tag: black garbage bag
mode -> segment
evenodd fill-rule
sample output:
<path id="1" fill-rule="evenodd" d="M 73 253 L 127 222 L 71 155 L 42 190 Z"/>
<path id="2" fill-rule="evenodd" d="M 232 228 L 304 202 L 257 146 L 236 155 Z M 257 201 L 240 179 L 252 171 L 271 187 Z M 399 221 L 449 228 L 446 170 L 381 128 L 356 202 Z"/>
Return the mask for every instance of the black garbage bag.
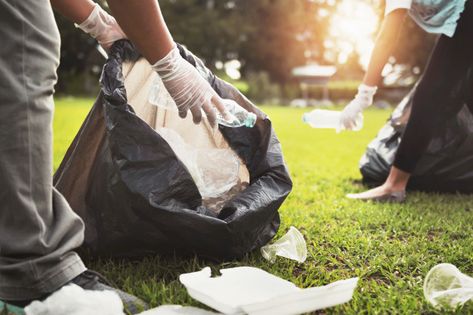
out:
<path id="1" fill-rule="evenodd" d="M 444 106 L 450 111 L 456 113 L 439 125 L 433 138 L 425 153 L 420 160 L 413 173 L 408 185 L 408 189 L 433 192 L 450 192 L 473 193 L 473 124 L 471 88 L 471 71 L 466 78 L 452 91 L 448 104 L 438 104 L 438 106 Z M 415 88 L 404 98 L 395 110 L 386 124 L 380 131 L 376 138 L 369 144 L 366 152 L 360 160 L 360 169 L 365 183 L 369 185 L 379 185 L 383 183 L 388 175 L 410 114 Z"/>
<path id="2" fill-rule="evenodd" d="M 258 120 L 254 128 L 228 128 L 220 126 L 220 130 L 230 146 L 244 162 L 250 174 L 250 184 L 245 190 L 226 202 L 219 214 L 213 214 L 202 205 L 202 198 L 190 174 L 165 140 L 144 121 L 139 118 L 128 103 L 122 71 L 122 64 L 126 61 L 136 62 L 140 57 L 130 42 L 123 40 L 116 43 L 112 48 L 101 77 L 102 90 L 55 175 L 54 180 L 55 185 L 86 223 L 84 247 L 94 256 L 113 257 L 134 257 L 159 253 L 197 254 L 211 259 L 228 259 L 237 258 L 266 244 L 277 232 L 280 222 L 278 210 L 293 187 L 282 153 L 280 144 L 272 128 L 269 118 L 229 84 L 221 80 L 209 71 L 200 60 L 183 47 L 179 46 L 182 57 L 195 66 L 221 97 L 233 99 L 248 110 L 257 114 Z"/>

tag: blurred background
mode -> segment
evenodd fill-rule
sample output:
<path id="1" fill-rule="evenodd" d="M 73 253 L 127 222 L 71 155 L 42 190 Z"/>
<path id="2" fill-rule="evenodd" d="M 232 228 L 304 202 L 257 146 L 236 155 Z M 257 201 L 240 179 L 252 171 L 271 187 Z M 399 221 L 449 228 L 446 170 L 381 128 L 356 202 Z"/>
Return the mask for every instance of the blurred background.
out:
<path id="1" fill-rule="evenodd" d="M 205 61 L 206 65 L 221 77 L 231 82 L 256 103 L 287 106 L 304 107 L 311 105 L 325 106 L 351 99 L 355 94 L 368 62 L 373 44 L 383 16 L 385 0 L 175 0 L 159 0 L 163 13 L 175 40 L 183 44 Z M 95 41 L 75 27 L 72 23 L 56 15 L 62 38 L 62 53 L 57 89 L 58 95 L 93 96 L 98 92 L 98 80 L 104 60 L 97 50 Z M 400 100 L 415 82 L 423 70 L 435 38 L 421 31 L 409 18 L 406 22 L 398 47 L 384 71 L 384 83 L 379 92 L 375 106 L 386 107 Z M 107 8 L 105 1 L 99 1 L 103 7 Z"/>

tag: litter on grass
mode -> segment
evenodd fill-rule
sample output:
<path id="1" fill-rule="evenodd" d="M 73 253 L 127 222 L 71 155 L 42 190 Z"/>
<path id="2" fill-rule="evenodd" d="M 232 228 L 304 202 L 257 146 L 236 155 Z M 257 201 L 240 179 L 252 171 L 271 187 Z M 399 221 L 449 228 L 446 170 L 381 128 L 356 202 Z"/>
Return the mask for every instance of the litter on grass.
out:
<path id="1" fill-rule="evenodd" d="M 62 288 L 43 301 L 34 301 L 25 308 L 25 315 L 80 315 L 124 315 L 122 302 L 117 294 L 112 291 L 97 291 L 85 290 L 76 285 L 72 284 Z"/>
<path id="2" fill-rule="evenodd" d="M 224 314 L 277 315 L 299 314 L 319 310 L 348 302 L 352 297 L 359 278 L 356 278 L 335 282 L 326 286 L 302 289 L 289 282 L 257 268 L 251 267 L 241 267 L 221 270 L 222 277 L 211 278 L 211 269 L 207 267 L 200 271 L 181 275 L 180 280 L 187 290 L 190 296 L 202 303 Z M 112 291 L 89 291 L 73 284 L 64 287 L 43 301 L 36 301 L 27 306 L 24 311 L 26 315 L 124 315 L 123 304 L 118 295 Z M 186 307 L 178 305 L 165 305 L 141 313 L 141 315 L 216 315 L 217 313 L 194 307 Z"/>
<path id="3" fill-rule="evenodd" d="M 122 301 L 116 293 L 112 291 L 97 291 L 85 290 L 76 285 L 72 284 L 62 288 L 44 301 L 34 301 L 24 309 L 24 315 L 125 315 Z M 193 307 L 186 307 L 178 305 L 164 305 L 141 313 L 138 315 L 218 315 L 216 313 Z"/>
<path id="4" fill-rule="evenodd" d="M 473 278 L 461 273 L 458 268 L 451 264 L 443 263 L 432 268 L 427 275 L 424 282 L 424 296 L 433 306 L 439 309 L 443 307 L 446 308 L 455 308 L 464 304 L 468 301 L 473 299 Z"/>
<path id="5" fill-rule="evenodd" d="M 326 286 L 302 289 L 289 282 L 260 269 L 252 267 L 240 267 L 220 270 L 222 276 L 213 278 L 209 266 L 200 271 L 181 275 L 180 280 L 187 290 L 190 296 L 202 303 L 216 310 L 225 314 L 278 315 L 300 314 L 323 309 L 345 303 L 351 300 L 359 278 L 354 278 L 335 282 Z"/>
<path id="6" fill-rule="evenodd" d="M 307 255 L 307 247 L 306 242 L 303 236 L 300 231 L 295 228 L 296 227 L 291 226 L 286 234 L 277 241 L 275 243 L 264 246 L 261 249 L 261 253 L 263 257 L 273 263 L 275 262 L 277 256 L 283 257 L 297 261 L 301 263 L 305 262 Z"/>

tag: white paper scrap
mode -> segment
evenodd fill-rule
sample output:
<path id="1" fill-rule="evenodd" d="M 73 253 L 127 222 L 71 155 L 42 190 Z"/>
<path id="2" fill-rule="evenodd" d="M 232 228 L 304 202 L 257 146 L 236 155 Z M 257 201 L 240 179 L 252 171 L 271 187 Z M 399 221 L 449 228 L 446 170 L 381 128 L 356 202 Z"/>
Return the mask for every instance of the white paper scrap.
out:
<path id="1" fill-rule="evenodd" d="M 292 283 L 260 269 L 252 267 L 240 267 L 220 270 L 222 276 L 211 278 L 211 268 L 207 267 L 200 271 L 181 275 L 180 280 L 187 290 L 190 296 L 202 303 L 225 314 L 280 315 L 298 314 L 318 310 L 348 302 L 352 297 L 357 284 L 358 278 L 339 281 L 326 286 L 303 289 L 299 288 Z"/>

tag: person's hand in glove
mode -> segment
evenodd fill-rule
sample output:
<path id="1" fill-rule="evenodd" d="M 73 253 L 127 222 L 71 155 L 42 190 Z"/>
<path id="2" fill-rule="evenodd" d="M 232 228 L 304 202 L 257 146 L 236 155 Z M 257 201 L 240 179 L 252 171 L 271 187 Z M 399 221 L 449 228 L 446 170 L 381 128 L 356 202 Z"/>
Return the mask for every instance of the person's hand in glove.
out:
<path id="1" fill-rule="evenodd" d="M 372 87 L 362 84 L 358 87 L 358 93 L 352 101 L 346 106 L 341 115 L 340 120 L 339 130 L 353 130 L 357 128 L 357 122 L 363 119 L 362 113 L 364 109 L 365 109 L 371 105 L 373 101 L 373 98 L 377 90 L 377 87 Z"/>
<path id="2" fill-rule="evenodd" d="M 205 113 L 212 127 L 216 125 L 216 115 L 218 110 L 224 117 L 227 115 L 225 106 L 220 98 L 210 85 L 199 73 L 194 66 L 181 57 L 178 48 L 175 46 L 165 57 L 158 61 L 152 66 L 161 78 L 167 90 L 175 102 L 179 110 L 179 114 L 182 118 L 186 118 L 188 110 L 192 113 L 194 122 L 199 123 L 202 118 L 202 109 Z"/>
<path id="3" fill-rule="evenodd" d="M 104 10 L 96 3 L 94 8 L 88 17 L 83 22 L 76 26 L 96 39 L 101 46 L 103 47 L 107 52 L 114 42 L 127 37 L 120 27 L 114 17 L 109 14 Z"/>

